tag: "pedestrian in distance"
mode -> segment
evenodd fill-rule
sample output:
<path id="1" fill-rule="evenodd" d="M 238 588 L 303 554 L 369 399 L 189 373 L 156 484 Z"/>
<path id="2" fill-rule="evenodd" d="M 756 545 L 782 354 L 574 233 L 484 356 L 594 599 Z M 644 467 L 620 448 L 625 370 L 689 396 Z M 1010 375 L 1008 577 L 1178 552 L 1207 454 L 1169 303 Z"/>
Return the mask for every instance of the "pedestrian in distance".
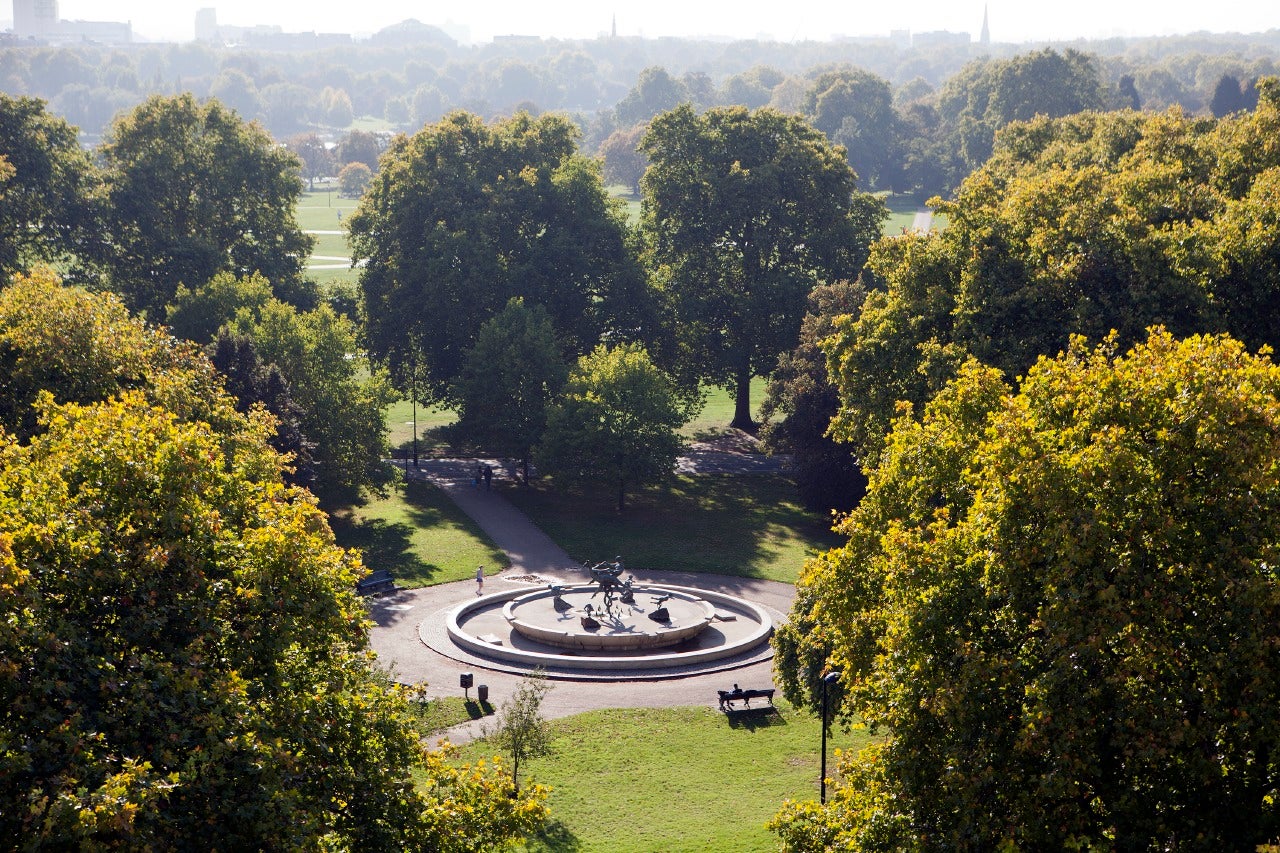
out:
<path id="1" fill-rule="evenodd" d="M 484 570 L 483 565 L 477 566 L 475 577 L 477 585 L 476 595 L 480 596 L 482 593 L 484 578 Z"/>
<path id="2" fill-rule="evenodd" d="M 483 466 L 483 477 L 486 490 L 490 490 L 493 472 L 492 467 L 487 464 Z"/>

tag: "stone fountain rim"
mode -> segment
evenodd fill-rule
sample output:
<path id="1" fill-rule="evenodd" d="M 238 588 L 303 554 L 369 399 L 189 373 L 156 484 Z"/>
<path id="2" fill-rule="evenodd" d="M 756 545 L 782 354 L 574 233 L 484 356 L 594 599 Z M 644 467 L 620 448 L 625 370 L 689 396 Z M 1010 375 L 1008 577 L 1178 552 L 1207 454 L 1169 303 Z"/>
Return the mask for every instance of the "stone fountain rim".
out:
<path id="1" fill-rule="evenodd" d="M 762 606 L 736 596 L 695 587 L 667 584 L 646 584 L 636 587 L 636 592 L 673 591 L 714 602 L 720 602 L 729 608 L 744 611 L 757 621 L 758 627 L 747 636 L 725 646 L 683 653 L 655 653 L 635 655 L 583 656 L 527 651 L 488 643 L 463 631 L 458 621 L 473 611 L 530 594 L 528 588 L 502 591 L 463 602 L 445 611 L 445 625 L 448 637 L 456 646 L 483 659 L 522 667 L 593 672 L 616 671 L 652 671 L 708 664 L 740 655 L 768 639 L 773 630 L 773 619 Z"/>

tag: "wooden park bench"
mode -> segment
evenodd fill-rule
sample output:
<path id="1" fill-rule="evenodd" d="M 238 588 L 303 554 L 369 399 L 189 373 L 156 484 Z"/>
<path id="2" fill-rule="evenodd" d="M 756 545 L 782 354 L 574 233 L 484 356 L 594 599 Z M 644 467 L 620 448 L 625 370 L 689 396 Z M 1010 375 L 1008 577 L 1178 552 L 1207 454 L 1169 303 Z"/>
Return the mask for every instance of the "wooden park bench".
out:
<path id="1" fill-rule="evenodd" d="M 374 595 L 397 590 L 394 579 L 388 570 L 380 569 L 371 572 L 366 576 L 357 582 L 356 587 L 357 593 L 363 596 Z"/>
<path id="2" fill-rule="evenodd" d="M 718 691 L 720 710 L 727 712 L 746 710 L 751 708 L 750 703 L 752 699 L 767 699 L 770 708 L 773 708 L 773 697 L 775 692 L 775 688 L 757 689 L 741 689 L 736 683 L 733 690 L 727 691 L 722 690 Z M 734 702 L 741 702 L 743 707 L 735 707 Z"/>

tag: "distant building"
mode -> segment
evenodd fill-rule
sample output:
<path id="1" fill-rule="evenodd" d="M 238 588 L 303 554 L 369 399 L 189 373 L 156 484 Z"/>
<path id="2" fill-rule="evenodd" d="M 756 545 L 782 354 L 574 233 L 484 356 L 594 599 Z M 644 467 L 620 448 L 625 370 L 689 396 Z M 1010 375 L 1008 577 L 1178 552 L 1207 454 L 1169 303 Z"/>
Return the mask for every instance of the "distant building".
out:
<path id="1" fill-rule="evenodd" d="M 218 30 L 216 9 L 207 7 L 198 10 L 195 19 L 195 40 L 202 42 L 214 42 L 218 40 Z"/>
<path id="2" fill-rule="evenodd" d="M 923 48 L 947 46 L 968 46 L 972 40 L 970 33 L 955 33 L 948 31 L 934 31 L 923 33 L 915 33 L 912 37 L 912 45 L 916 48 Z"/>
<path id="3" fill-rule="evenodd" d="M 53 33 L 57 28 L 59 19 L 57 0 L 13 0 L 13 28 L 15 35 L 22 37 L 32 37 L 39 38 Z"/>
<path id="4" fill-rule="evenodd" d="M 106 43 L 128 43 L 132 41 L 131 23 L 83 21 L 65 21 L 60 19 L 57 0 L 13 0 L 13 31 L 15 36 L 47 42 L 59 42 L 90 41 Z"/>
<path id="5" fill-rule="evenodd" d="M 990 45 L 990 34 L 989 25 L 988 6 L 984 3 L 984 9 L 983 20 L 980 34 L 979 43 L 984 46 Z"/>

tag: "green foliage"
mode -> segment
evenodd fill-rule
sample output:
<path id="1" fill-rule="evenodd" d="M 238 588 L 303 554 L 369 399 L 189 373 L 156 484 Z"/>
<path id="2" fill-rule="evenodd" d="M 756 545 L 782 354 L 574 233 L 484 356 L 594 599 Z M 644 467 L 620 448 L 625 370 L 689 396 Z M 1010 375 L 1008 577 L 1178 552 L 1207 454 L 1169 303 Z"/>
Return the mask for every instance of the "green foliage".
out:
<path id="1" fill-rule="evenodd" d="M 110 402 L 42 407 L 42 431 L 25 445 L 5 437 L 0 447 L 0 625 L 0 822 L 7 837 L 36 845 L 96 849 L 117 846 L 158 849 L 358 846 L 367 850 L 433 849 L 432 840 L 457 833 L 494 844 L 537 824 L 543 809 L 539 790 L 512 801 L 503 773 L 480 773 L 461 780 L 423 753 L 400 691 L 370 669 L 361 603 L 351 587 L 361 570 L 356 556 L 335 547 L 323 515 L 307 494 L 279 484 L 279 460 L 265 444 L 266 422 L 244 419 L 229 433 L 152 407 L 135 391 Z M 424 768 L 435 785 L 418 794 L 409 775 L 412 767 Z"/>
<path id="2" fill-rule="evenodd" d="M 541 703 L 553 686 L 541 671 L 536 670 L 518 683 L 509 700 L 501 706 L 491 728 L 484 728 L 484 736 L 507 755 L 511 756 L 513 792 L 519 790 L 519 769 L 522 761 L 549 756 L 553 751 L 551 731 L 548 722 L 541 714 Z"/>
<path id="3" fill-rule="evenodd" d="M 535 452 L 540 470 L 568 482 L 600 481 L 616 487 L 618 512 L 623 511 L 627 489 L 670 478 L 683 443 L 677 431 L 696 411 L 702 403 L 701 395 L 680 389 L 672 379 L 652 363 L 642 345 L 623 344 L 610 349 L 602 345 L 579 359 L 563 390 L 548 410 L 544 438 Z"/>
<path id="4" fill-rule="evenodd" d="M 997 131 L 1012 122 L 1030 120 L 1038 116 L 1057 118 L 1091 110 L 1101 110 L 1106 104 L 1096 58 L 1070 48 L 1060 53 L 1051 47 L 1002 60 L 978 59 L 968 64 L 944 85 L 938 96 L 938 109 L 954 140 L 964 166 L 959 177 L 978 167 L 991 155 Z"/>
<path id="5" fill-rule="evenodd" d="M 672 109 L 689 99 L 687 90 L 662 66 L 650 66 L 641 71 L 633 87 L 615 107 L 615 118 L 621 126 L 628 127 L 643 124 L 661 113 Z"/>
<path id="6" fill-rule="evenodd" d="M 195 286 L 179 285 L 172 301 L 166 308 L 167 322 L 171 332 L 181 338 L 203 344 L 212 343 L 220 328 L 232 321 L 242 309 L 258 314 L 272 297 L 271 283 L 260 274 L 239 277 L 227 272 L 220 272 L 206 282 Z"/>
<path id="7" fill-rule="evenodd" d="M 340 195 L 349 198 L 360 198 L 368 188 L 372 180 L 373 174 L 369 167 L 362 162 L 349 163 L 342 167 L 337 177 Z"/>
<path id="8" fill-rule="evenodd" d="M 270 439 L 271 446 L 289 460 L 284 476 L 288 484 L 309 487 L 315 483 L 314 445 L 304 433 L 302 423 L 305 413 L 294 399 L 289 384 L 277 366 L 263 364 L 250 338 L 235 335 L 224 329 L 211 346 L 210 358 L 214 366 L 225 379 L 227 390 L 236 398 L 238 411 L 246 412 L 259 405 L 276 419 L 275 433 Z"/>
<path id="9" fill-rule="evenodd" d="M 1040 357 L 1062 351 L 1074 333 L 1098 342 L 1115 330 L 1123 347 L 1142 339 L 1149 325 L 1163 325 L 1178 335 L 1226 330 L 1252 347 L 1280 345 L 1280 244 L 1275 201 L 1280 162 L 1280 88 L 1263 80 L 1257 111 L 1220 120 L 1187 118 L 1180 114 L 1086 113 L 1062 119 L 1039 118 L 1005 127 L 991 161 L 964 182 L 954 200 L 939 205 L 950 226 L 940 234 L 886 240 L 874 248 L 869 266 L 886 288 L 870 294 L 859 316 L 837 324 L 835 337 L 826 345 L 843 403 L 837 435 L 853 443 L 865 460 L 874 461 L 900 402 L 920 406 L 941 388 L 965 359 L 972 356 L 1016 378 Z"/>
<path id="10" fill-rule="evenodd" d="M 751 428 L 749 379 L 771 372 L 778 356 L 794 346 L 809 291 L 821 281 L 857 278 L 885 213 L 880 201 L 854 192 L 854 176 L 840 151 L 801 119 L 769 110 L 713 109 L 699 116 L 687 104 L 654 119 L 640 147 L 653 163 L 645 175 L 642 222 L 649 264 L 664 298 L 668 325 L 675 340 L 675 351 L 668 359 L 684 378 L 735 386 L 738 401 L 732 426 Z"/>
<path id="11" fill-rule="evenodd" d="M 303 188 L 297 157 L 274 142 L 259 126 L 248 124 L 215 100 L 201 104 L 190 94 L 169 97 L 155 96 L 115 121 L 99 152 L 105 183 L 104 225 L 110 240 L 107 261 L 110 283 L 133 310 L 159 317 L 182 283 L 196 289 L 224 270 L 240 277 L 258 273 L 268 279 L 277 297 L 297 302 L 306 296 L 301 272 L 312 242 L 297 226 L 292 213 Z"/>
<path id="12" fill-rule="evenodd" d="M 988 369 L 969 366 L 921 415 L 898 421 L 864 503 L 841 524 L 849 544 L 806 566 L 794 615 L 781 640 L 796 661 L 821 661 L 843 670 L 848 712 L 889 733 L 885 743 L 849 764 L 849 779 L 825 813 L 789 808 L 777 821 L 790 850 L 845 849 L 1251 849 L 1280 831 L 1275 795 L 1280 779 L 1279 729 L 1280 519 L 1280 368 L 1226 337 L 1192 337 L 1180 342 L 1159 330 L 1124 356 L 1115 355 L 1116 338 L 1093 351 L 1077 338 L 1066 353 L 1032 366 L 1015 395 Z M 792 675 L 788 695 L 807 693 Z"/>
<path id="13" fill-rule="evenodd" d="M 24 440 L 39 431 L 34 403 L 45 392 L 58 402 L 89 403 L 108 399 L 129 390 L 141 390 L 150 402 L 186 417 L 203 420 L 221 428 L 237 421 L 233 399 L 224 392 L 222 381 L 200 350 L 134 318 L 114 294 L 95 294 L 76 287 L 64 287 L 49 268 L 38 268 L 30 276 L 18 275 L 8 287 L 0 291 L 0 428 Z"/>
<path id="14" fill-rule="evenodd" d="M 603 170 L 605 179 L 611 182 L 623 185 L 633 194 L 639 195 L 641 191 L 641 179 L 648 166 L 648 161 L 645 155 L 638 150 L 638 145 L 647 127 L 641 123 L 628 129 L 615 131 L 600 144 L 600 154 L 603 160 Z"/>
<path id="15" fill-rule="evenodd" d="M 860 308 L 865 298 L 865 290 L 860 284 L 838 283 L 817 286 L 809 296 L 810 310 L 802 322 L 799 343 L 793 351 L 782 356 L 767 388 L 767 395 L 761 409 L 765 424 L 760 435 L 770 452 L 785 452 L 793 454 L 794 474 L 802 500 L 809 508 L 822 512 L 848 512 L 861 499 L 866 482 L 852 455 L 852 448 L 831 438 L 829 434 L 830 425 L 839 408 L 839 397 L 829 378 L 825 353 L 821 350 L 821 341 L 832 334 L 837 317 L 851 315 Z"/>
<path id="16" fill-rule="evenodd" d="M 644 284 L 627 245 L 624 215 L 619 204 L 605 194 L 597 164 L 576 153 L 577 129 L 566 118 L 548 115 L 533 119 L 526 112 L 489 126 L 470 114 L 454 113 L 411 137 L 399 137 L 383 157 L 382 167 L 349 223 L 354 255 L 370 259 L 360 274 L 370 354 L 396 377 L 408 377 L 411 363 L 426 375 L 429 394 L 446 400 L 481 327 L 515 296 L 546 309 L 562 343 L 573 356 L 589 351 L 604 337 L 629 341 L 648 331 Z"/>
<path id="17" fill-rule="evenodd" d="M 868 188 L 884 189 L 896 186 L 899 177 L 897 163 L 901 158 L 901 126 L 893 106 L 891 90 L 887 81 L 867 71 L 854 68 L 843 68 L 818 75 L 805 97 L 804 113 L 814 127 L 826 134 L 833 144 L 844 146 L 850 164 L 860 181 Z"/>
<path id="18" fill-rule="evenodd" d="M 87 153 L 80 147 L 75 128 L 48 112 L 44 102 L 34 98 L 14 98 L 0 92 L 0 174 L 0 277 L 31 269 L 32 263 L 75 259 L 82 262 L 93 260 L 94 212 L 91 201 L 98 177 Z"/>
<path id="19" fill-rule="evenodd" d="M 496 315 L 479 330 L 475 345 L 468 354 L 451 396 L 459 402 L 459 418 L 455 432 L 490 452 L 516 458 L 524 463 L 526 483 L 532 448 L 542 439 L 548 404 L 566 380 L 568 369 L 562 358 L 549 315 L 541 306 L 526 307 L 522 298 L 514 297 L 500 313 Z"/>
<path id="20" fill-rule="evenodd" d="M 395 398 L 385 377 L 378 373 L 369 374 L 360 356 L 354 323 L 325 305 L 304 313 L 278 300 L 271 300 L 258 311 L 241 310 L 232 328 L 235 333 L 250 338 L 262 362 L 277 367 L 289 384 L 291 395 L 300 408 L 300 429 L 315 447 L 316 489 L 328 499 L 385 483 L 387 475 L 382 462 L 387 442 L 383 410 Z"/>

